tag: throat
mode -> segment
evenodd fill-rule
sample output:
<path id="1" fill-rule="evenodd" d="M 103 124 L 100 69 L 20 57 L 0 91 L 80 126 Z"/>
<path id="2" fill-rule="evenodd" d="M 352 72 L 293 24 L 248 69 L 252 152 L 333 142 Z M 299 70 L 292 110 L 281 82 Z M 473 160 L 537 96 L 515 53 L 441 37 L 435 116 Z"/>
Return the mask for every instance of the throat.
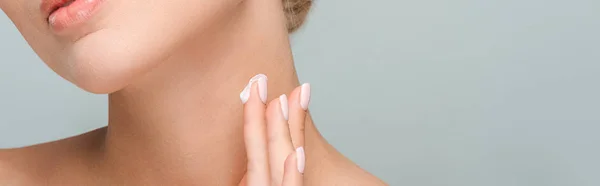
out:
<path id="1" fill-rule="evenodd" d="M 134 172 L 140 175 L 169 175 L 197 180 L 214 180 L 214 184 L 205 185 L 236 185 L 245 171 L 245 154 L 243 138 L 242 113 L 242 104 L 238 96 L 250 78 L 259 73 L 269 76 L 268 89 L 269 100 L 290 91 L 299 84 L 293 64 L 288 34 L 283 21 L 283 13 L 275 15 L 280 9 L 265 11 L 264 6 L 250 5 L 242 3 L 240 6 L 256 7 L 243 9 L 235 14 L 227 21 L 214 26 L 215 30 L 204 30 L 202 36 L 190 40 L 157 67 L 122 90 L 109 95 L 109 123 L 105 147 L 105 159 L 123 172 Z M 247 1 L 255 3 L 266 3 L 262 1 Z"/>

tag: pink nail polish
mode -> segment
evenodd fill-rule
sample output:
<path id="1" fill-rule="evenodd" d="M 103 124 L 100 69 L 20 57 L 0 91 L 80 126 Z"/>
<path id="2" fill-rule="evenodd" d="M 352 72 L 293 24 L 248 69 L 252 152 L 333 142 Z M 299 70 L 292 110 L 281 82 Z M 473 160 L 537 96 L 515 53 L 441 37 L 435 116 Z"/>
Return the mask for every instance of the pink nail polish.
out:
<path id="1" fill-rule="evenodd" d="M 311 92 L 311 88 L 309 83 L 306 83 L 301 86 L 300 99 L 300 103 L 301 107 L 305 110 L 307 110 L 310 102 Z"/>
<path id="2" fill-rule="evenodd" d="M 258 85 L 258 89 L 260 98 L 262 102 L 266 104 L 267 100 L 267 77 L 264 75 L 262 75 L 257 81 Z"/>
<path id="3" fill-rule="evenodd" d="M 260 98 L 263 103 L 266 103 L 267 93 L 267 79 L 266 75 L 262 74 L 259 74 L 250 79 L 248 83 L 240 94 L 240 98 L 243 104 L 245 104 L 248 100 L 249 99 L 252 85 L 254 82 L 257 82 L 258 89 Z"/>
<path id="4" fill-rule="evenodd" d="M 287 96 L 284 94 L 279 97 L 280 103 L 282 114 L 285 120 L 287 121 L 289 118 L 288 100 Z"/>
<path id="5" fill-rule="evenodd" d="M 305 165 L 305 155 L 304 148 L 302 147 L 300 147 L 296 149 L 297 165 L 298 170 L 300 173 L 304 173 Z"/>

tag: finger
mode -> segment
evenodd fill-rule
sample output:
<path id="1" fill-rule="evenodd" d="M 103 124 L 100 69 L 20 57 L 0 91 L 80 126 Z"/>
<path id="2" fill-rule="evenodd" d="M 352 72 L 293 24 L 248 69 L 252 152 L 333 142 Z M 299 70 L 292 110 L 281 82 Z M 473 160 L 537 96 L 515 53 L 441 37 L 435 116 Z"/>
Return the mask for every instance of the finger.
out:
<path id="1" fill-rule="evenodd" d="M 244 137 L 247 155 L 247 186 L 261 186 L 269 184 L 270 179 L 269 173 L 267 147 L 266 127 L 265 120 L 265 105 L 267 90 L 267 80 L 265 75 L 258 75 L 251 79 L 249 84 L 241 94 L 242 103 L 245 103 L 244 108 Z"/>
<path id="2" fill-rule="evenodd" d="M 295 152 L 291 140 L 290 131 L 287 120 L 288 116 L 288 100 L 285 94 L 269 103 L 266 114 L 267 118 L 267 125 L 269 157 L 271 175 L 272 183 L 278 185 L 282 182 L 284 170 L 284 164 L 287 157 L 290 153 Z"/>
<path id="3" fill-rule="evenodd" d="M 298 151 L 295 153 L 291 153 L 288 157 L 285 163 L 285 171 L 282 186 L 302 186 L 303 184 L 303 176 L 304 164 L 305 160 L 304 151 Z"/>
<path id="4" fill-rule="evenodd" d="M 289 119 L 290 135 L 291 135 L 294 148 L 304 147 L 305 135 L 304 137 L 306 112 L 308 108 L 310 101 L 310 84 L 306 83 L 301 86 L 296 88 L 290 95 L 290 97 L 288 101 L 289 105 Z"/>

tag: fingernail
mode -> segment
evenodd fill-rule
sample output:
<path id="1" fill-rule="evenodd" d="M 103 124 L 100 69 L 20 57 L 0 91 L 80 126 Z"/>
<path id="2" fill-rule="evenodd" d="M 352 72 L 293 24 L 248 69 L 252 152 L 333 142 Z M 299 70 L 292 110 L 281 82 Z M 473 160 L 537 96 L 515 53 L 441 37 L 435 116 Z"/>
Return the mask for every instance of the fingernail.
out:
<path id="1" fill-rule="evenodd" d="M 287 96 L 284 94 L 279 97 L 280 103 L 282 114 L 286 121 L 289 119 L 288 102 Z"/>
<path id="2" fill-rule="evenodd" d="M 306 83 L 302 85 L 300 95 L 300 104 L 303 109 L 306 110 L 308 109 L 308 106 L 310 102 L 311 92 L 310 84 L 308 83 Z"/>
<path id="3" fill-rule="evenodd" d="M 258 89 L 260 98 L 262 102 L 266 104 L 267 98 L 267 76 L 262 74 L 260 75 L 263 75 L 259 78 L 258 79 L 257 84 L 258 82 Z"/>
<path id="4" fill-rule="evenodd" d="M 257 82 L 259 96 L 262 102 L 266 104 L 267 94 L 267 76 L 263 74 L 258 74 L 249 80 L 249 82 L 240 94 L 240 98 L 243 104 L 245 104 L 248 100 L 249 99 L 252 85 L 254 82 Z"/>
<path id="5" fill-rule="evenodd" d="M 300 147 L 296 149 L 297 163 L 297 167 L 299 172 L 302 173 L 304 172 L 305 164 L 305 155 L 304 148 L 302 147 Z"/>

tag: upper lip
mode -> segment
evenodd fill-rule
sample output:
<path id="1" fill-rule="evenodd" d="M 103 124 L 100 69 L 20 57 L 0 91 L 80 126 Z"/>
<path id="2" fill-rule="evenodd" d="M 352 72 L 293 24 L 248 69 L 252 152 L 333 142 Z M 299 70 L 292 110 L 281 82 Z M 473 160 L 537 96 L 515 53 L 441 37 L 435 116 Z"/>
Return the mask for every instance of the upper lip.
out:
<path id="1" fill-rule="evenodd" d="M 40 9 L 47 20 L 52 13 L 64 5 L 73 0 L 42 0 L 40 7 Z"/>

